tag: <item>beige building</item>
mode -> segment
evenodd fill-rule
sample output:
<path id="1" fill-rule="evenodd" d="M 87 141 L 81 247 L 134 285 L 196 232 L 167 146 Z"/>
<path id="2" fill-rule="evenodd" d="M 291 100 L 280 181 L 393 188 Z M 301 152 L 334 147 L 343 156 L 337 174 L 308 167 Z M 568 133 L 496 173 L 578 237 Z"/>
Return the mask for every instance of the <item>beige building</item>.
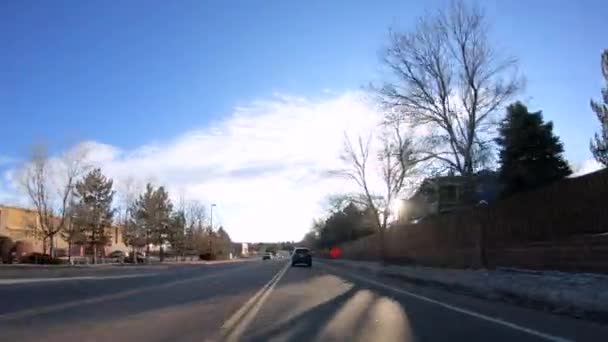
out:
<path id="1" fill-rule="evenodd" d="M 43 249 L 42 240 L 37 234 L 38 218 L 36 211 L 30 209 L 12 206 L 0 205 L 0 237 L 9 237 L 13 242 L 22 241 L 30 243 L 35 252 L 42 252 Z M 127 252 L 129 248 L 124 244 L 121 229 L 118 227 L 107 228 L 110 239 L 104 250 L 105 255 L 118 250 Z M 54 245 L 58 256 L 67 254 L 68 244 L 58 232 L 54 238 Z M 77 256 L 84 256 L 86 251 L 85 246 L 77 245 L 72 246 L 72 255 Z"/>

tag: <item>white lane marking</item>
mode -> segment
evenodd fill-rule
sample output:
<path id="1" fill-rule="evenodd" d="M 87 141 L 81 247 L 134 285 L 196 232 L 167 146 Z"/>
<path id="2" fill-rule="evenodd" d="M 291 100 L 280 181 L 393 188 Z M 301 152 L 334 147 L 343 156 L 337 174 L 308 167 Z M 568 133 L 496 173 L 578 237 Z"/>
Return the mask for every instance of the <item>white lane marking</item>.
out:
<path id="1" fill-rule="evenodd" d="M 129 278 L 144 277 L 155 276 L 160 273 L 141 273 L 139 274 L 116 275 L 110 276 L 88 276 L 66 277 L 40 278 L 22 278 L 4 279 L 0 279 L 0 285 L 8 285 L 28 283 L 49 282 L 71 281 L 76 280 L 95 280 L 118 279 Z"/>
<path id="2" fill-rule="evenodd" d="M 473 311 L 442 302 L 437 300 L 408 291 L 387 285 L 378 281 L 357 275 L 355 275 L 350 272 L 339 270 L 358 280 L 369 283 L 382 288 L 437 305 L 447 309 L 487 321 L 519 331 L 554 342 L 572 342 L 573 340 L 545 333 L 529 328 L 494 317 L 489 316 Z M 327 268 L 336 270 L 337 269 L 326 264 L 317 262 Z"/>
<path id="3" fill-rule="evenodd" d="M 283 270 L 283 267 L 273 276 L 269 282 L 268 282 L 259 290 L 236 312 L 225 322 L 223 324 L 221 328 L 225 330 L 227 329 L 231 329 L 242 317 L 249 309 L 250 307 L 254 305 L 258 298 L 262 296 L 262 295 L 276 280 Z"/>
<path id="4" fill-rule="evenodd" d="M 251 308 L 243 310 L 240 316 L 236 325 L 231 330 L 229 326 L 223 327 L 222 335 L 226 336 L 224 340 L 227 341 L 240 341 L 243 333 L 253 320 L 277 284 L 289 268 L 290 263 L 286 263 L 285 265 L 269 283 L 265 286 L 252 298 L 253 300 L 248 301 L 242 309 L 251 306 Z M 237 322 L 236 321 L 231 318 L 232 322 Z"/>

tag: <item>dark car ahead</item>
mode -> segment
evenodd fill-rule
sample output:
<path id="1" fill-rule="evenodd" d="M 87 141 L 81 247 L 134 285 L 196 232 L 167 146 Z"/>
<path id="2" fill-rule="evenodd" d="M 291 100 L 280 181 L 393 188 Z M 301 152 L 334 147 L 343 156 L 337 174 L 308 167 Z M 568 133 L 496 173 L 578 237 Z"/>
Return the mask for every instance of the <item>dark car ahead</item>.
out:
<path id="1" fill-rule="evenodd" d="M 295 248 L 293 252 L 292 257 L 291 266 L 295 266 L 299 264 L 303 264 L 309 267 L 313 266 L 312 265 L 312 256 L 310 251 L 308 248 L 298 247 L 299 248 Z"/>

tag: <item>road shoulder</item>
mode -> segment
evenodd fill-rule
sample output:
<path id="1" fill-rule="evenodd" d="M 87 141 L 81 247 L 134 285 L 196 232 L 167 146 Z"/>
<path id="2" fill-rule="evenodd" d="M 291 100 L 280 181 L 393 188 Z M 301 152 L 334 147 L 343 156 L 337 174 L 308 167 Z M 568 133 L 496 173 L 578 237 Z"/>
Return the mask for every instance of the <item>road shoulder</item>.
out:
<path id="1" fill-rule="evenodd" d="M 372 286 L 382 286 L 386 288 L 419 295 L 452 306 L 517 325 L 525 328 L 529 328 L 553 336 L 563 336 L 568 340 L 587 340 L 592 341 L 597 340 L 599 336 L 608 336 L 608 325 L 592 321 L 579 319 L 530 308 L 518 306 L 506 302 L 471 296 L 458 291 L 453 291 L 445 287 L 428 286 L 406 280 L 363 267 L 348 267 L 341 263 L 330 260 L 324 260 L 316 263 L 338 274 L 348 277 L 366 278 L 377 284 Z"/>
<path id="2" fill-rule="evenodd" d="M 570 316 L 604 323 L 608 323 L 608 276 L 599 274 L 577 273 L 568 273 L 548 271 L 543 272 L 539 271 L 505 269 L 493 270 L 475 270 L 441 269 L 425 267 L 390 265 L 383 265 L 377 262 L 372 262 L 345 260 L 331 260 L 327 259 L 326 263 L 362 271 L 370 272 L 376 275 L 395 278 L 412 284 L 437 287 L 446 290 L 480 298 L 499 301 Z"/>

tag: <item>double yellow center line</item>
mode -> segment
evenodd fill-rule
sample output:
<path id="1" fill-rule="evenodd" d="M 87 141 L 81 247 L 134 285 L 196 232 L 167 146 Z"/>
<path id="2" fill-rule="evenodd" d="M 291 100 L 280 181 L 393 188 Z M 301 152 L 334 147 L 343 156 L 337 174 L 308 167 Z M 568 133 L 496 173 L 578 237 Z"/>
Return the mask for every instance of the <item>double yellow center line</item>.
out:
<path id="1" fill-rule="evenodd" d="M 239 341 L 243 333 L 253 320 L 270 294 L 289 268 L 290 263 L 286 263 L 284 267 L 280 269 L 278 273 L 252 297 L 236 312 L 223 324 L 221 330 L 222 340 L 231 342 L 234 341 Z"/>

